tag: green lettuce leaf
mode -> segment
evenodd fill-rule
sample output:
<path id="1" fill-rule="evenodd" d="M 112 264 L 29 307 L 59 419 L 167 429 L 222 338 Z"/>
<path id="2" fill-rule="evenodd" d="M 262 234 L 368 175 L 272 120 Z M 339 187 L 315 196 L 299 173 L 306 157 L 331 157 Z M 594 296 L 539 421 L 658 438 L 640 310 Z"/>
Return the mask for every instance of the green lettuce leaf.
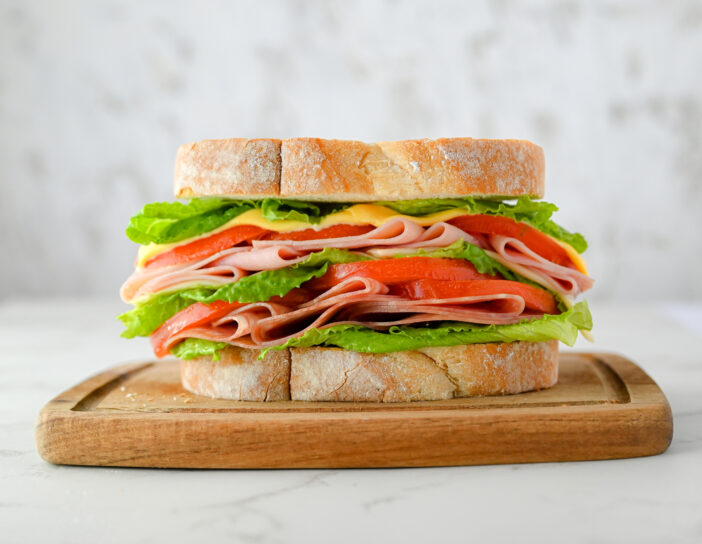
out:
<path id="1" fill-rule="evenodd" d="M 139 213 L 132 217 L 126 231 L 127 236 L 133 241 L 140 244 L 157 243 L 161 244 L 180 241 L 215 229 L 241 214 L 255 207 L 253 201 L 241 201 L 229 199 L 213 198 L 191 199 L 187 204 L 179 202 L 158 202 L 145 205 Z"/>
<path id="2" fill-rule="evenodd" d="M 135 308 L 117 317 L 127 328 L 121 335 L 126 338 L 132 338 L 136 336 L 149 336 L 165 321 L 188 306 L 196 302 L 210 303 L 219 300 L 249 303 L 269 300 L 272 296 L 283 296 L 293 289 L 314 278 L 322 277 L 330 264 L 344 263 L 367 260 L 365 256 L 345 250 L 326 247 L 324 250 L 311 254 L 303 261 L 295 265 L 275 270 L 262 271 L 242 278 L 238 281 L 218 287 L 198 287 L 156 295 L 136 304 Z"/>
<path id="3" fill-rule="evenodd" d="M 261 202 L 260 206 L 263 217 L 271 221 L 284 220 L 302 221 L 312 224 L 317 224 L 327 215 L 341 211 L 351 206 L 353 204 L 345 203 L 332 203 L 299 201 L 278 199 L 266 199 Z"/>
<path id="4" fill-rule="evenodd" d="M 213 361 L 220 360 L 219 351 L 229 346 L 227 343 L 195 338 L 188 338 L 172 347 L 170 351 L 173 355 L 181 359 L 187 360 L 203 356 L 211 356 Z"/>
<path id="5" fill-rule="evenodd" d="M 240 200 L 217 198 L 191 199 L 188 203 L 174 202 L 161 202 L 148 204 L 136 215 L 132 217 L 126 231 L 127 236 L 133 241 L 140 244 L 155 243 L 163 244 L 176 242 L 211 231 L 249 210 L 260 208 L 263 216 L 270 221 L 289 220 L 301 221 L 313 224 L 319 223 L 324 216 L 343 210 L 352 205 L 347 203 L 315 203 L 280 199 Z"/>
<path id="6" fill-rule="evenodd" d="M 150 336 L 157 328 L 171 317 L 196 302 L 206 300 L 217 290 L 213 288 L 198 287 L 189 289 L 158 294 L 142 302 L 137 303 L 134 308 L 116 317 L 126 327 L 121 336 L 125 338 L 133 338 L 139 336 Z"/>
<path id="7" fill-rule="evenodd" d="M 370 353 L 385 353 L 394 351 L 413 350 L 434 346 L 451 346 L 478 343 L 524 341 L 539 342 L 555 339 L 572 346 L 577 338 L 578 330 L 592 330 L 592 318 L 586 301 L 582 301 L 564 313 L 557 315 L 546 315 L 541 318 L 510 325 L 477 325 L 455 322 L 446 322 L 425 327 L 405 326 L 395 326 L 386 331 L 377 331 L 364 327 L 348 325 L 338 325 L 323 329 L 312 329 L 300 337 L 291 339 L 284 345 L 262 350 L 258 358 L 263 358 L 269 349 L 276 350 L 292 347 L 309 347 L 314 346 L 337 347 L 349 350 Z M 171 349 L 171 353 L 180 358 L 189 359 L 205 355 L 212 355 L 218 359 L 217 352 L 229 345 L 225 343 L 202 340 L 188 339 Z"/>

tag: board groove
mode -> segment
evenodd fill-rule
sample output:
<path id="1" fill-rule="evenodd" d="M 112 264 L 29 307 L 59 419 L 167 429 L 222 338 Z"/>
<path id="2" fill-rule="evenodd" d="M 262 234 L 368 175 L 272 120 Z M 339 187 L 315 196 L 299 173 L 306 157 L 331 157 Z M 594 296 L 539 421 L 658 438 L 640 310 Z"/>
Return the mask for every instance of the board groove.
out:
<path id="1" fill-rule="evenodd" d="M 592 359 L 593 368 L 601 380 L 604 388 L 612 400 L 608 402 L 627 403 L 631 401 L 629 393 L 625 384 L 620 376 L 604 361 L 597 355 L 597 354 L 593 354 Z"/>
<path id="2" fill-rule="evenodd" d="M 71 409 L 73 411 L 90 411 L 95 409 L 107 395 L 122 384 L 153 365 L 155 363 L 145 363 L 123 373 L 117 373 L 114 378 L 105 383 L 89 393 L 75 404 Z"/>
<path id="3" fill-rule="evenodd" d="M 270 413 L 271 409 L 248 407 L 216 408 L 172 408 L 164 409 L 143 407 L 134 409 L 130 408 L 116 408 L 112 407 L 100 409 L 106 412 L 114 412 L 131 413 L 136 412 L 145 414 L 168 413 L 197 414 L 227 414 L 231 413 L 262 414 Z M 323 412 L 336 413 L 380 412 L 393 411 L 403 412 L 416 410 L 412 407 L 404 404 L 388 407 L 374 405 L 358 407 L 351 407 L 329 406 Z M 496 404 L 490 404 L 474 406 L 459 403 L 453 404 L 447 403 L 428 406 L 421 406 L 421 411 L 445 411 L 446 409 L 459 410 L 500 409 L 504 405 Z M 511 404 L 510 408 L 540 408 L 559 407 L 563 406 L 564 402 L 546 402 L 542 403 L 519 403 Z M 567 406 L 591 406 L 617 404 L 622 404 L 620 400 L 580 401 L 567 402 Z M 318 413 L 319 409 L 312 407 L 284 407 L 284 413 L 297 414 Z M 419 401 L 438 403 L 444 401 Z M 77 411 L 89 412 L 92 410 L 78 410 Z"/>
<path id="4" fill-rule="evenodd" d="M 424 466 L 601 459 L 650 455 L 666 451 L 672 436 L 672 416 L 666 398 L 654 382 L 637 365 L 615 354 L 562 353 L 559 383 L 551 389 L 508 396 L 407 403 L 279 402 L 241 402 L 210 399 L 190 394 L 181 388 L 177 361 L 131 363 L 115 367 L 90 378 L 56 397 L 41 410 L 36 427 L 37 448 L 44 459 L 53 463 L 89 465 L 200 468 Z"/>

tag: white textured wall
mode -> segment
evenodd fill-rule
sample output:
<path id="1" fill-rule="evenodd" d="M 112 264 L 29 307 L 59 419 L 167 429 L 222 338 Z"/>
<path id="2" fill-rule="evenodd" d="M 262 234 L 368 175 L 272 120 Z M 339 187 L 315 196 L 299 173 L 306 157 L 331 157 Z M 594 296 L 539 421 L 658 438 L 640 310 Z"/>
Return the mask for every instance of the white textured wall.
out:
<path id="1" fill-rule="evenodd" d="M 174 152 L 180 143 L 205 138 L 240 136 L 283 137 L 305 135 L 373 140 L 447 136 L 520 137 L 542 144 L 547 155 L 547 198 L 561 205 L 560 222 L 586 234 L 592 246 L 588 257 L 597 282 L 593 297 L 702 297 L 702 2 L 513 2 L 504 0 L 491 2 L 280 2 L 0 2 L 0 295 L 114 294 L 133 264 L 134 248 L 122 234 L 130 215 L 147 201 L 169 199 Z"/>

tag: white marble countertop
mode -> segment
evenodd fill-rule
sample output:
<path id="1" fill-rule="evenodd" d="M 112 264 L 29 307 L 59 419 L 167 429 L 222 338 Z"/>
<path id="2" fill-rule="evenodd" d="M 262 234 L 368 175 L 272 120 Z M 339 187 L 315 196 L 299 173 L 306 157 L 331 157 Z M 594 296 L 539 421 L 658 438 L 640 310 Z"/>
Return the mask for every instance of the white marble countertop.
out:
<path id="1" fill-rule="evenodd" d="M 0 305 L 0 536 L 1 542 L 123 542 L 194 541 L 289 542 L 359 542 L 369 537 L 386 542 L 484 540 L 511 542 L 538 535 L 540 542 L 702 542 L 702 304 L 612 305 L 594 304 L 596 344 L 578 343 L 577 350 L 615 350 L 637 361 L 662 387 L 673 409 L 675 427 L 673 443 L 664 455 L 647 458 L 597 462 L 418 469 L 362 470 L 205 471 L 95 468 L 55 466 L 43 462 L 34 449 L 33 424 L 40 407 L 49 399 L 89 375 L 117 363 L 150 355 L 147 342 L 119 339 L 120 326 L 113 317 L 122 308 L 116 302 L 57 300 L 46 302 L 6 302 Z"/>

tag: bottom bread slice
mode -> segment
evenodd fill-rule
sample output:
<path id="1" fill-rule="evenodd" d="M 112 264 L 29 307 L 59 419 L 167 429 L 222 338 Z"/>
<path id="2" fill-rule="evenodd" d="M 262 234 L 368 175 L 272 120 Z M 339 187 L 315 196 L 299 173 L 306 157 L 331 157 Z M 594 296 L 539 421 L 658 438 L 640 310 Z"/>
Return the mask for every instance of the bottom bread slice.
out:
<path id="1" fill-rule="evenodd" d="M 418 350 L 378 354 L 361 353 L 333 348 L 294 348 L 278 351 L 269 351 L 261 361 L 257 359 L 258 351 L 234 347 L 220 351 L 220 360 L 214 362 L 208 357 L 181 362 L 181 375 L 184 388 L 196 394 L 216 398 L 249 401 L 278 401 L 285 400 L 398 402 L 447 399 L 459 397 L 511 394 L 550 387 L 556 383 L 558 375 L 558 341 L 524 342 L 477 344 L 448 347 L 431 347 Z"/>

